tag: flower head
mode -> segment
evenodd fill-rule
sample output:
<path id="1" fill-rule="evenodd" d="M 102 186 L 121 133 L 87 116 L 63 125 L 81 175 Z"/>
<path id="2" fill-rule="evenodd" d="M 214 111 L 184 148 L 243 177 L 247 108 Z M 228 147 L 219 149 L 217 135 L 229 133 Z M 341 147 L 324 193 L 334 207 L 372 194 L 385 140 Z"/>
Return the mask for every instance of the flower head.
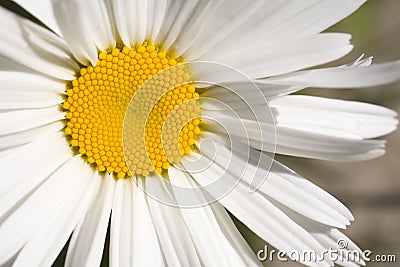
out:
<path id="1" fill-rule="evenodd" d="M 0 166 L 4 173 L 0 181 L 0 264 L 12 263 L 16 266 L 50 266 L 70 237 L 65 265 L 74 266 L 94 266 L 100 264 L 110 220 L 110 266 L 147 266 L 256 265 L 260 263 L 236 228 L 226 210 L 236 217 L 267 242 L 283 251 L 313 251 L 320 253 L 329 248 L 337 248 L 337 240 L 346 240 L 346 250 L 360 251 L 358 247 L 337 229 L 346 227 L 354 219 L 350 211 L 335 198 L 275 160 L 274 153 L 327 160 L 357 161 L 375 158 L 384 154 L 384 141 L 370 140 L 390 133 L 397 128 L 396 112 L 371 104 L 291 94 L 308 87 L 329 88 L 359 88 L 389 83 L 400 79 L 400 61 L 372 66 L 370 58 L 361 58 L 349 65 L 332 68 L 309 69 L 345 56 L 352 48 L 349 34 L 321 32 L 352 13 L 365 1 L 359 0 L 300 1 L 228 0 L 209 1 L 127 0 L 54 0 L 36 1 L 14 0 L 44 24 L 39 25 L 1 8 L 2 23 L 0 49 Z M 304 259 L 298 259 L 306 265 L 363 265 L 365 260 L 340 257 L 334 260 L 326 258 L 317 263 Z"/>

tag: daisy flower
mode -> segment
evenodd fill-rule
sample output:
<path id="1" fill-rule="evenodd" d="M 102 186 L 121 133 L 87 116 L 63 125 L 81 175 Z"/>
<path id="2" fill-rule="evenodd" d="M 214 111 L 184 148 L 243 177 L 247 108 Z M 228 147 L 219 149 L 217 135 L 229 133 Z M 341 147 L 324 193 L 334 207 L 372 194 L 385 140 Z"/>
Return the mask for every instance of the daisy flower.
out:
<path id="1" fill-rule="evenodd" d="M 228 211 L 269 244 L 283 251 L 322 251 L 337 247 L 337 240 L 345 240 L 348 251 L 359 251 L 358 247 L 337 229 L 345 229 L 354 218 L 349 210 L 331 195 L 273 159 L 273 153 L 334 161 L 363 161 L 383 155 L 385 142 L 373 139 L 393 132 L 397 128 L 396 112 L 371 104 L 293 94 L 307 87 L 328 88 L 360 88 L 390 83 L 400 79 L 400 61 L 374 65 L 371 58 L 360 58 L 347 66 L 313 69 L 311 68 L 337 59 L 351 52 L 350 35 L 339 33 L 321 33 L 359 8 L 365 0 L 192 0 L 13 0 L 40 21 L 40 25 L 0 8 L 0 139 L 0 265 L 27 266 L 50 266 L 69 240 L 65 266 L 98 266 L 102 258 L 108 226 L 110 230 L 109 266 L 253 266 L 261 264 L 233 223 Z M 302 263 L 313 266 L 356 266 L 365 264 L 364 259 L 350 259 L 343 255 L 334 260 L 327 258 L 315 263 L 301 258 Z"/>

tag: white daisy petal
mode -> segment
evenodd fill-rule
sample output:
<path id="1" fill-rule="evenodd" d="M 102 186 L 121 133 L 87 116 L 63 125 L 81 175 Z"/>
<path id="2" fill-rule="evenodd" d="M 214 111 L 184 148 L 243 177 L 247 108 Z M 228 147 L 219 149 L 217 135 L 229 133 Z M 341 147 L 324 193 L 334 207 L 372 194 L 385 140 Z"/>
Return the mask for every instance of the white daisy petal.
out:
<path id="1" fill-rule="evenodd" d="M 213 16 L 217 12 L 217 8 L 221 6 L 223 1 L 222 0 L 214 1 L 204 0 L 202 1 L 184 1 L 184 4 L 179 12 L 172 25 L 165 40 L 165 46 L 173 48 L 176 51 L 177 55 L 182 55 L 191 47 L 192 43 L 196 41 L 196 37 L 204 30 L 205 25 L 204 21 Z M 198 29 L 195 31 L 191 30 L 193 29 Z"/>
<path id="2" fill-rule="evenodd" d="M 168 206 L 149 196 L 148 195 L 147 200 L 153 221 L 167 264 L 171 266 L 201 266 L 195 247 L 178 208 Z M 162 177 L 152 176 L 145 179 L 145 187 L 147 192 L 151 192 L 151 195 L 158 196 L 162 196 L 161 199 L 167 199 L 171 203 L 176 203 L 172 196 L 166 187 Z M 179 229 L 179 235 L 178 235 L 170 229 Z"/>
<path id="3" fill-rule="evenodd" d="M 275 203 L 278 207 L 284 211 L 291 219 L 295 221 L 305 229 L 327 250 L 331 249 L 334 250 L 341 250 L 337 254 L 337 259 L 335 263 L 342 266 L 351 266 L 353 267 L 363 265 L 361 266 L 365 266 L 364 256 L 362 250 L 352 241 L 346 236 L 337 229 L 312 221 L 306 218 L 299 214 L 295 213 L 283 206 L 278 203 Z M 323 255 L 316 255 L 320 257 Z M 343 244 L 339 243 L 343 242 Z"/>
<path id="4" fill-rule="evenodd" d="M 329 0 L 321 1 L 309 0 L 304 3 L 300 3 L 295 0 L 287 2 L 285 6 L 273 13 L 275 19 L 271 19 L 267 24 L 261 25 L 267 27 L 267 36 L 273 37 L 278 39 L 285 38 L 291 38 L 293 37 L 319 33 L 327 29 L 352 13 L 358 9 L 367 0 Z"/>
<path id="5" fill-rule="evenodd" d="M 184 54 L 188 60 L 198 60 L 207 52 L 219 45 L 219 47 L 225 47 L 224 52 L 228 44 L 236 43 L 231 40 L 241 40 L 237 38 L 257 24 L 260 16 L 265 17 L 265 9 L 263 5 L 272 4 L 271 10 L 276 4 L 275 2 L 267 1 L 235 0 L 233 1 L 225 1 L 219 7 L 214 14 L 214 16 L 210 16 L 205 22 L 203 29 L 197 36 L 196 41 L 192 43 L 191 49 Z M 251 17 L 255 19 L 253 21 L 249 21 Z M 216 50 L 222 51 L 217 48 Z"/>
<path id="6" fill-rule="evenodd" d="M 354 267 L 365 266 L 365 261 L 362 257 L 362 253 L 360 249 L 340 249 L 337 258 L 335 262 L 338 265 L 348 267 Z M 347 243 L 351 240 L 349 238 L 342 234 L 336 229 L 332 229 L 331 231 L 322 231 L 322 233 L 313 234 L 318 241 L 324 246 L 328 248 L 338 249 L 337 242 L 341 240 L 346 240 Z M 337 233 L 344 237 L 338 238 L 331 237 L 332 233 L 336 234 Z M 358 254 L 360 256 L 350 256 Z"/>
<path id="7" fill-rule="evenodd" d="M 1 157 L 0 166 L 2 168 L 4 176 L 0 181 L 0 218 L 15 207 L 22 200 L 50 177 L 52 173 L 60 167 L 65 162 L 72 157 L 72 153 L 67 147 L 67 143 L 63 138 L 61 133 L 46 136 L 44 133 L 41 139 L 24 146 L 12 150 L 5 156 Z M 26 164 L 23 169 L 19 167 L 21 162 L 28 162 L 31 164 Z M 51 147 L 46 145 L 51 143 Z"/>
<path id="8" fill-rule="evenodd" d="M 82 11 L 88 16 L 89 14 L 90 25 L 92 25 L 92 30 L 94 33 L 93 39 L 95 43 L 100 50 L 105 51 L 109 49 L 114 48 L 116 41 L 116 33 L 113 19 L 113 15 L 109 8 L 110 4 L 106 1 L 89 0 L 84 2 L 85 3 L 82 7 L 87 11 Z"/>
<path id="9" fill-rule="evenodd" d="M 9 62 L 5 62 L 1 57 L 1 66 L 5 66 L 10 69 L 6 71 L 0 71 L 0 93 L 4 90 L 13 90 L 18 93 L 22 91 L 29 93 L 29 91 L 37 92 L 41 93 L 45 92 L 56 93 L 61 93 L 65 92 L 65 82 L 54 79 L 48 77 L 35 72 L 28 69 L 25 69 L 17 64 L 13 67 L 9 65 L 8 66 Z M 12 62 L 9 63 L 13 64 Z"/>
<path id="10" fill-rule="evenodd" d="M 119 180 L 117 184 L 113 206 L 113 210 L 111 222 L 110 264 L 113 266 L 150 266 L 159 266 L 164 265 L 164 257 L 160 248 L 151 217 L 146 202 L 144 193 L 138 189 L 134 181 L 123 181 Z"/>
<path id="11" fill-rule="evenodd" d="M 236 51 L 236 56 L 243 52 L 243 47 L 247 47 L 251 44 L 268 44 L 273 40 L 278 43 L 283 40 L 293 42 L 292 39 L 321 32 L 356 10 L 360 6 L 365 2 L 364 0 L 348 1 L 343 0 L 339 1 L 317 1 L 311 0 L 299 3 L 298 1 L 226 1 L 219 8 L 210 18 L 206 20 L 204 29 L 196 40 L 191 48 L 190 55 L 187 56 L 192 60 L 200 58 L 206 52 L 212 50 L 216 52 Z"/>
<path id="12" fill-rule="evenodd" d="M 90 21 L 91 16 L 87 16 L 93 11 L 88 12 L 90 7 L 87 2 L 77 1 L 79 0 L 63 1 L 59 0 L 54 3 L 54 12 L 61 31 L 66 42 L 77 60 L 84 65 L 90 64 L 95 65 L 98 59 L 98 55 L 96 47 L 96 43 L 103 43 L 98 34 L 97 36 L 95 30 L 98 27 L 104 31 L 105 27 L 101 27 L 102 24 L 99 20 L 100 25 L 96 24 L 96 27 L 93 27 L 92 21 Z M 100 15 L 95 12 L 93 16 Z M 74 19 L 71 19 L 72 11 Z"/>
<path id="13" fill-rule="evenodd" d="M 231 243 L 231 235 L 225 236 L 224 229 L 218 222 L 219 218 L 215 216 L 210 206 L 206 205 L 201 207 L 191 208 L 185 208 L 181 209 L 181 213 L 202 261 L 205 266 L 217 265 L 221 266 L 238 264 L 239 265 L 258 265 L 259 261 L 255 257 L 254 253 L 248 248 L 245 255 L 237 253 L 235 245 Z M 193 180 L 186 173 L 171 167 L 168 172 L 171 183 L 178 186 L 188 188 L 197 187 Z M 181 195 L 179 191 L 174 190 L 174 192 L 178 205 L 184 205 L 185 199 L 180 198 L 189 198 L 196 200 L 200 203 L 205 203 L 206 199 L 204 195 L 198 191 L 191 191 L 191 195 Z M 248 246 L 241 239 L 238 246 L 243 247 Z M 216 206 L 220 204 L 213 204 Z"/>
<path id="14" fill-rule="evenodd" d="M 255 84 L 247 82 L 243 82 L 223 83 L 224 87 L 220 86 L 214 86 L 206 89 L 201 95 L 202 98 L 208 98 L 220 100 L 222 102 L 227 104 L 232 107 L 237 108 L 234 104 L 240 104 L 236 102 L 242 102 L 242 104 L 245 104 L 245 99 L 248 105 L 251 99 L 251 106 L 255 107 L 260 104 L 265 105 L 267 99 L 284 95 L 304 89 L 304 87 L 294 86 L 286 86 L 270 84 L 258 83 L 255 80 Z M 207 101 L 204 101 L 202 108 L 206 109 L 210 107 L 209 105 L 213 106 L 212 103 L 207 103 Z M 260 91 L 265 96 L 264 100 L 260 95 Z M 258 87 L 259 92 L 255 92 Z M 230 90 L 224 89 L 226 88 Z"/>
<path id="15" fill-rule="evenodd" d="M 176 1 L 168 1 L 167 4 L 166 11 L 162 25 L 163 25 L 155 42 L 162 43 L 167 47 L 170 47 L 176 39 L 187 21 L 190 17 L 190 16 L 195 10 L 195 8 L 199 0 L 190 1 L 178 0 Z"/>
<path id="16" fill-rule="evenodd" d="M 259 78 L 278 75 L 326 63 L 337 59 L 345 55 L 352 50 L 352 45 L 349 44 L 350 35 L 344 34 L 325 33 L 327 34 L 313 35 L 304 37 L 288 42 L 279 43 L 275 42 L 270 44 L 260 43 L 256 42 L 246 49 L 239 52 L 229 47 L 224 48 L 229 52 L 222 53 L 216 50 L 213 50 L 198 59 L 200 60 L 218 62 L 238 69 L 253 78 Z"/>
<path id="17" fill-rule="evenodd" d="M 328 130 L 324 132 L 320 132 L 320 128 L 314 129 L 310 127 L 306 130 L 298 128 L 282 126 L 277 126 L 277 148 L 275 152 L 288 155 L 312 158 L 336 161 L 359 161 L 372 159 L 383 155 L 385 145 L 385 141 L 375 140 L 362 140 L 355 135 L 349 135 L 348 133 L 335 130 Z"/>
<path id="18" fill-rule="evenodd" d="M 69 238 L 73 230 L 79 222 L 85 215 L 98 189 L 100 182 L 99 176 L 87 167 L 85 162 L 79 158 L 84 168 L 89 169 L 89 173 L 82 172 L 81 175 L 85 175 L 85 177 L 77 175 L 77 185 L 68 178 L 68 182 L 78 187 L 68 193 L 68 197 L 61 202 L 59 214 L 55 213 L 53 219 L 50 215 L 47 222 L 41 225 L 42 229 L 27 242 L 19 254 L 13 266 L 48 266 L 53 263 L 62 249 L 64 244 Z M 62 189 L 67 191 L 65 188 Z"/>
<path id="19" fill-rule="evenodd" d="M 111 221 L 110 240 L 109 263 L 111 267 L 116 266 L 131 266 L 131 256 L 132 248 L 131 235 L 132 213 L 132 185 L 133 181 L 123 179 L 119 179 L 117 182 L 114 197 L 112 211 Z"/>
<path id="20" fill-rule="evenodd" d="M 148 10 L 147 31 L 146 36 L 148 36 L 151 40 L 155 40 L 159 33 L 162 26 L 163 21 L 168 2 L 167 0 L 148 0 Z"/>
<path id="21" fill-rule="evenodd" d="M 0 54 L 7 57 L 11 58 L 16 61 L 33 69 L 53 77 L 68 80 L 72 80 L 75 74 L 75 70 L 79 69 L 77 64 L 72 61 L 66 54 L 65 45 L 59 37 L 45 29 L 31 22 L 17 16 L 0 7 L 1 20 L 2 24 L 8 26 L 0 28 L 0 36 L 2 40 L 0 43 Z"/>
<path id="22" fill-rule="evenodd" d="M 101 261 L 110 217 L 115 188 L 115 181 L 112 176 L 108 175 L 105 177 L 98 177 L 94 179 L 101 179 L 101 188 L 91 205 L 85 217 L 76 229 L 75 229 L 70 241 L 65 262 L 65 266 L 99 266 Z"/>
<path id="23" fill-rule="evenodd" d="M 24 131 L 0 136 L 0 151 L 6 150 L 12 148 L 26 144 L 38 139 L 48 134 L 52 134 L 60 132 L 65 126 L 65 123 L 61 121 L 57 121 L 43 126 L 41 126 Z"/>
<path id="24" fill-rule="evenodd" d="M 342 100 L 311 96 L 297 95 L 288 96 L 282 97 L 278 99 L 274 99 L 270 101 L 271 106 L 289 106 L 301 108 L 310 108 L 324 110 L 329 110 L 350 113 L 371 115 L 386 116 L 394 117 L 398 115 L 396 112 L 387 108 L 380 106 L 366 103 L 351 101 Z"/>
<path id="25" fill-rule="evenodd" d="M 321 230 L 322 234 L 321 234 L 326 243 L 322 245 L 331 247 L 338 246 L 338 241 L 345 240 L 347 245 L 346 252 L 358 252 L 360 257 L 358 258 L 353 258 L 350 256 L 345 256 L 350 254 L 345 253 L 340 262 L 338 260 L 337 264 L 344 266 L 359 266 L 357 265 L 365 266 L 366 264 L 364 257 L 363 251 L 351 240 L 345 235 L 336 229 L 328 228 L 328 230 L 325 226 L 325 229 Z M 314 234 L 319 241 L 318 235 Z M 324 233 L 327 238 L 324 238 Z M 306 229 L 310 229 L 307 226 Z M 323 243 L 322 239 L 320 242 Z M 314 231 L 310 230 L 312 232 Z"/>
<path id="26" fill-rule="evenodd" d="M 121 0 L 111 1 L 111 2 L 117 30 L 121 39 L 125 46 L 130 47 L 138 44 L 142 44 L 149 36 L 153 30 L 153 25 L 155 26 L 154 31 L 159 30 L 159 22 L 153 23 L 153 21 L 159 21 L 163 19 L 166 2 L 165 0 L 159 1 L 149 0 L 137 1 Z"/>
<path id="27" fill-rule="evenodd" d="M 70 22 L 64 27 L 62 27 L 63 32 L 68 32 L 69 35 L 74 35 L 74 37 L 69 36 L 66 40 L 69 45 L 75 48 L 74 53 L 81 62 L 82 64 L 81 58 L 89 59 L 92 63 L 95 63 L 93 50 L 93 43 L 99 49 L 103 51 L 114 48 L 116 43 L 116 34 L 113 15 L 110 9 L 110 5 L 109 1 L 103 1 L 89 0 L 84 2 L 74 1 L 70 1 L 69 5 L 73 6 L 77 9 L 70 9 L 84 17 L 82 19 L 85 26 L 81 32 L 77 32 L 74 23 L 79 23 L 79 21 L 75 21 L 67 20 Z M 85 35 L 89 37 L 86 44 L 82 47 L 80 47 L 80 35 Z M 63 21 L 64 17 L 58 18 L 63 26 L 66 24 Z M 56 12 L 62 12 L 62 10 L 57 10 L 62 7 L 56 6 Z M 95 49 L 96 55 L 97 60 L 97 52 Z"/>
<path id="28" fill-rule="evenodd" d="M 135 11 L 135 1 L 125 0 L 115 0 L 111 1 L 113 13 L 113 16 L 115 20 L 115 26 L 117 30 L 118 35 L 122 41 L 127 47 L 131 47 L 131 44 L 136 44 L 131 42 L 135 38 L 134 31 L 136 22 L 136 18 L 134 13 Z"/>
<path id="29" fill-rule="evenodd" d="M 356 120 L 360 123 L 360 127 L 358 133 L 364 138 L 377 138 L 391 133 L 397 130 L 398 124 L 398 119 L 393 117 L 380 116 L 360 114 L 344 114 Z"/>
<path id="30" fill-rule="evenodd" d="M 136 26 L 135 30 L 136 34 L 136 38 L 135 39 L 137 43 L 142 44 L 146 37 L 147 26 L 148 28 L 147 22 L 147 18 L 149 5 L 148 0 L 144 0 L 142 1 L 136 1 L 136 11 L 135 15 L 136 19 Z"/>
<path id="31" fill-rule="evenodd" d="M 302 190 L 306 191 L 313 196 L 332 208 L 342 216 L 351 221 L 355 220 L 350 211 L 339 201 L 331 195 L 306 179 L 300 176 L 296 173 L 278 162 L 274 161 L 271 171 L 280 176 L 287 181 L 291 183 Z"/>
<path id="32" fill-rule="evenodd" d="M 281 146 L 279 149 L 279 153 L 285 155 L 302 157 L 341 162 L 355 162 L 366 161 L 381 157 L 385 154 L 385 150 L 382 142 L 377 144 L 375 148 L 370 149 L 360 152 L 353 152 L 355 153 L 348 152 L 336 153 L 316 151 L 309 151 L 305 149 L 301 149 L 290 147 Z M 307 138 L 313 138 L 312 136 Z"/>
<path id="33" fill-rule="evenodd" d="M 0 73 L 10 73 L 14 72 L 23 73 L 32 73 L 39 74 L 36 72 L 32 69 L 20 63 L 19 63 L 12 59 L 4 56 L 2 55 L 0 55 Z M 2 75 L 1 78 L 2 79 L 3 79 L 8 76 L 6 75 Z"/>
<path id="34" fill-rule="evenodd" d="M 39 0 L 41 1 L 33 0 L 11 0 L 13 1 L 22 7 L 35 17 L 42 22 L 49 28 L 57 34 L 61 36 L 61 32 L 56 21 L 56 19 L 53 10 L 52 0 Z"/>
<path id="35" fill-rule="evenodd" d="M 138 179 L 138 186 L 134 183 L 132 183 L 133 187 L 133 221 L 131 225 L 132 227 L 132 245 L 133 247 L 131 260 L 131 266 L 163 266 L 166 264 L 164 258 L 154 226 L 154 225 L 146 199 L 146 195 L 143 190 L 144 184 L 142 179 Z"/>
<path id="36" fill-rule="evenodd" d="M 345 65 L 345 67 L 367 67 L 371 65 L 373 61 L 373 57 L 364 58 L 365 54 L 363 54 L 353 62 L 350 64 Z M 342 67 L 344 66 L 340 66 L 338 67 Z"/>
<path id="37" fill-rule="evenodd" d="M 26 35 L 29 36 L 29 40 L 34 47 L 33 47 L 36 51 L 45 53 L 47 54 L 41 55 L 44 58 L 48 58 L 49 61 L 53 61 L 55 62 L 60 61 L 60 65 L 67 65 L 71 68 L 69 69 L 78 70 L 79 66 L 73 58 L 73 56 L 68 46 L 65 42 L 65 40 L 44 28 L 40 27 L 33 23 L 26 21 L 23 26 L 23 31 L 24 29 Z"/>
<path id="38" fill-rule="evenodd" d="M 277 248 L 284 251 L 302 251 L 313 250 L 321 253 L 323 248 L 313 237 L 302 228 L 294 222 L 268 200 L 257 192 L 250 194 L 246 185 L 240 182 L 232 190 L 229 194 L 220 199 L 219 202 L 254 232 L 268 242 Z M 215 164 L 213 164 L 206 170 L 201 173 L 193 173 L 192 175 L 200 185 L 207 185 L 217 177 L 221 177 L 224 172 L 222 168 Z M 229 174 L 225 173 L 223 180 L 233 179 L 237 181 L 236 177 Z M 183 159 L 182 163 L 190 168 L 190 162 Z M 330 262 L 321 263 L 321 266 L 329 266 Z M 208 192 L 214 194 L 217 192 Z"/>
<path id="39" fill-rule="evenodd" d="M 0 136 L 6 135 L 23 131 L 38 127 L 52 123 L 56 121 L 63 120 L 66 115 L 64 113 L 59 111 L 59 107 L 57 105 L 56 107 L 28 110 L 19 110 L 8 112 L 0 112 Z"/>
<path id="40" fill-rule="evenodd" d="M 208 118 L 211 118 L 230 127 L 229 131 L 230 137 L 245 143 L 249 142 L 252 147 L 260 150 L 295 156 L 337 161 L 360 161 L 372 159 L 384 155 L 385 141 L 375 140 L 364 140 L 360 133 L 367 136 L 365 132 L 368 127 L 375 127 L 371 120 L 367 120 L 368 124 L 355 133 L 347 130 L 332 128 L 328 128 L 312 125 L 307 125 L 291 123 L 274 125 L 269 122 L 257 122 L 252 119 L 243 119 L 239 120 L 222 112 L 208 110 L 202 114 L 204 123 L 207 130 L 220 134 L 226 135 L 225 130 L 222 130 L 220 126 L 215 127 L 215 123 Z M 396 125 L 397 121 L 392 119 L 388 122 L 391 126 L 368 133 L 370 135 L 374 133 L 381 132 L 390 131 L 392 127 Z M 239 130 L 246 126 L 246 136 Z M 344 120 L 342 127 L 346 125 Z"/>
<path id="41" fill-rule="evenodd" d="M 365 138 L 374 138 L 389 134 L 397 129 L 398 120 L 394 117 L 398 115 L 395 111 L 375 105 L 357 102 L 332 99 L 318 97 L 295 95 L 297 96 L 287 96 L 271 101 L 271 106 L 275 108 L 278 114 L 276 118 L 277 123 L 289 127 L 293 126 L 302 129 L 320 127 L 324 129 L 334 129 L 343 130 Z M 296 122 L 292 119 L 296 117 Z M 326 123 L 328 120 L 329 124 Z"/>
<path id="42" fill-rule="evenodd" d="M 299 213 L 314 220 L 334 227 L 343 228 L 350 224 L 349 220 L 342 215 L 337 210 L 337 205 L 333 207 L 329 206 L 322 200 L 313 195 L 309 191 L 305 190 L 287 180 L 287 178 L 278 174 L 277 175 L 272 169 L 271 172 L 268 176 L 264 186 L 260 187 L 260 191 L 285 205 Z M 343 206 L 339 204 L 340 207 Z"/>
<path id="43" fill-rule="evenodd" d="M 263 153 L 253 150 L 251 157 L 246 165 L 246 169 L 241 178 L 247 185 L 251 185 L 255 176 L 265 175 L 265 181 L 260 186 L 258 190 L 263 194 L 268 196 L 308 218 L 316 221 L 322 223 L 336 227 L 345 228 L 353 218 L 350 212 L 341 203 L 325 192 L 287 168 L 273 160 L 272 168 L 271 166 L 271 158 Z M 227 171 L 231 174 L 235 174 L 240 175 L 240 170 L 234 170 L 235 166 L 242 168 L 245 155 L 238 155 L 232 154 L 224 144 L 213 142 L 218 152 L 215 158 L 215 163 L 222 167 L 232 164 L 232 168 Z M 205 144 L 201 147 L 204 155 L 210 157 Z M 205 134 L 204 137 L 214 139 L 212 134 Z M 267 170 L 262 174 L 259 169 Z"/>
<path id="44" fill-rule="evenodd" d="M 276 77 L 263 80 L 262 81 L 272 84 L 293 85 L 309 87 L 330 88 L 357 88 L 374 86 L 391 83 L 395 82 L 400 79 L 400 61 L 395 61 L 393 62 L 357 67 L 349 66 L 351 67 L 338 67 L 312 70 L 302 71 L 291 74 Z"/>
<path id="45" fill-rule="evenodd" d="M 308 108 L 297 108 L 281 107 L 277 106 L 275 109 L 277 113 L 276 120 L 278 126 L 284 126 L 289 128 L 319 132 L 326 132 L 338 130 L 366 138 L 374 138 L 389 134 L 390 133 L 397 129 L 398 120 L 390 116 L 384 116 L 365 114 L 350 113 L 337 111 L 324 110 Z"/>
<path id="46" fill-rule="evenodd" d="M 10 110 L 30 108 L 42 108 L 54 106 L 60 104 L 64 101 L 63 97 L 59 94 L 51 92 L 40 92 L 31 91 L 19 92 L 14 90 L 14 89 L 4 89 L 0 90 L 0 111 L 5 110 Z"/>
<path id="47" fill-rule="evenodd" d="M 28 173 L 34 174 L 36 170 L 40 169 L 46 159 L 46 153 L 54 153 L 54 148 L 50 147 L 43 151 L 43 157 L 39 152 L 36 158 L 34 157 L 38 151 L 41 151 L 40 147 L 45 144 L 46 140 L 55 147 L 59 148 L 64 145 L 64 148 L 58 152 L 63 153 L 72 154 L 71 150 L 68 148 L 68 144 L 64 138 L 63 133 L 57 133 L 55 134 L 45 134 L 36 141 L 14 149 L 10 149 L 9 153 L 5 154 L 0 163 L 2 168 L 4 171 L 4 177 L 11 177 L 11 180 L 4 178 L 0 179 L 0 189 L 1 195 L 10 190 L 15 186 L 22 182 L 23 182 Z M 25 168 L 17 168 L 23 159 L 26 162 L 32 162 L 32 164 L 27 164 Z M 38 160 L 37 164 L 35 160 Z"/>
<path id="48" fill-rule="evenodd" d="M 16 260 L 15 266 L 24 266 L 29 265 L 34 266 L 45 265 L 49 265 L 53 262 L 64 245 L 75 226 L 85 213 L 89 200 L 92 196 L 94 185 L 93 172 L 80 157 L 75 157 L 68 162 L 59 169 L 14 212 L 0 225 L 1 258 L 2 263 L 9 259 L 25 245 Z"/>
<path id="49" fill-rule="evenodd" d="M 122 41 L 127 47 L 131 47 L 137 44 L 142 44 L 145 39 L 149 37 L 145 35 L 149 31 L 153 31 L 153 24 L 155 32 L 160 27 L 159 22 L 153 23 L 153 19 L 156 21 L 162 20 L 166 3 L 164 0 L 156 4 L 155 4 L 153 0 L 137 1 L 121 0 L 117 0 L 111 2 L 117 30 Z M 158 10 L 149 10 L 149 8 L 155 8 Z M 156 18 L 152 16 L 161 16 Z M 150 13 L 154 11 L 154 14 Z"/>
<path id="50" fill-rule="evenodd" d="M 239 231 L 226 210 L 220 203 L 217 202 L 210 205 L 210 206 L 213 211 L 216 218 L 218 218 L 218 222 L 226 237 L 229 241 L 231 245 L 233 245 L 235 250 L 239 253 L 248 266 L 258 265 L 262 264 L 255 257 L 255 255 Z"/>

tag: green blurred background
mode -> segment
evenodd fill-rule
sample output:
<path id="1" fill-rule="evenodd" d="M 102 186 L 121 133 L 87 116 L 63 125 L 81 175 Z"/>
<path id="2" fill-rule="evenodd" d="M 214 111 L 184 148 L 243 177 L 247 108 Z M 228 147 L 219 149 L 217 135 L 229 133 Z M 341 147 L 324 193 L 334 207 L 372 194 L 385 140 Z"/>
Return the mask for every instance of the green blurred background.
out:
<path id="1" fill-rule="evenodd" d="M 278 156 L 277 159 L 332 194 L 345 204 L 353 213 L 356 221 L 344 232 L 364 250 L 371 250 L 375 254 L 397 255 L 397 263 L 387 263 L 369 262 L 367 266 L 376 267 L 380 266 L 389 267 L 400 266 L 400 130 L 385 138 L 388 142 L 386 155 L 378 159 L 366 162 L 356 163 L 338 163 Z M 352 42 L 356 47 L 349 55 L 328 66 L 333 66 L 351 62 L 364 53 L 366 57 L 374 56 L 374 63 L 381 63 L 393 60 L 400 59 L 400 0 L 369 0 L 364 6 L 351 16 L 331 28 L 327 32 L 346 32 L 352 34 Z M 385 106 L 400 112 L 400 82 L 387 86 L 353 90 L 334 90 L 308 89 L 300 93 L 351 100 L 368 102 Z M 241 226 L 242 229 L 255 251 L 262 249 L 265 243 L 254 236 Z M 291 262 L 275 262 L 265 264 L 274 267 L 303 266 L 297 263 Z"/>

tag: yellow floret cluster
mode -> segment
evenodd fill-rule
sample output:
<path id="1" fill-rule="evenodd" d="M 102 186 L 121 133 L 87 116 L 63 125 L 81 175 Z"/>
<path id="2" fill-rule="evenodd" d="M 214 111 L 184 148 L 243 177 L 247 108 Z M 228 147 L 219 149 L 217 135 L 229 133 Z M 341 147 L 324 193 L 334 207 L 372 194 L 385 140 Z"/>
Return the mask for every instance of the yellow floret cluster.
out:
<path id="1" fill-rule="evenodd" d="M 197 101 L 199 97 L 194 86 L 189 83 L 190 75 L 188 69 L 179 67 L 180 59 L 175 59 L 154 45 L 146 43 L 133 48 L 124 47 L 120 49 L 116 48 L 110 51 L 100 53 L 96 66 L 91 66 L 81 69 L 79 78 L 73 81 L 71 87 L 66 92 L 67 98 L 62 107 L 67 111 L 66 115 L 67 123 L 65 133 L 70 136 L 71 147 L 76 147 L 80 154 L 84 155 L 89 163 L 97 165 L 99 171 L 104 171 L 115 174 L 118 178 L 122 178 L 134 175 L 141 175 L 146 176 L 155 171 L 159 173 L 169 168 L 170 164 L 179 162 L 182 156 L 192 151 L 195 140 L 200 132 L 200 108 Z"/>

